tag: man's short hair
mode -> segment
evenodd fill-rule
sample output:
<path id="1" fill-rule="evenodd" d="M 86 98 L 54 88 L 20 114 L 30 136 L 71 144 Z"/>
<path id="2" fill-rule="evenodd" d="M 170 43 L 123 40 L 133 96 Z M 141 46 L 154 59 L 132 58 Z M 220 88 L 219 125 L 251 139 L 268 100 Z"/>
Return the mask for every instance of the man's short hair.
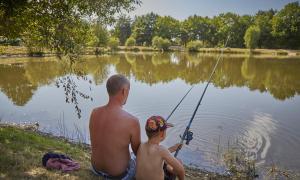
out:
<path id="1" fill-rule="evenodd" d="M 107 91 L 109 95 L 109 96 L 113 96 L 117 94 L 122 88 L 123 87 L 125 86 L 123 85 L 130 85 L 130 83 L 128 79 L 124 76 L 120 74 L 116 74 L 116 75 L 111 76 L 107 81 L 106 85 Z"/>

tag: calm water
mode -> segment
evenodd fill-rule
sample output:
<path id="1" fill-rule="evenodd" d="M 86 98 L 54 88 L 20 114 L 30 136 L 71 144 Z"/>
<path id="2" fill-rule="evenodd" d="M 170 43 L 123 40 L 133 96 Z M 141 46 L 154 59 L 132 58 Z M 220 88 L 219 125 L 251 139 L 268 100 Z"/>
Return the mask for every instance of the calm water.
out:
<path id="1" fill-rule="evenodd" d="M 100 57 L 85 57 L 71 67 L 67 63 L 50 58 L 19 59 L 18 63 L 11 63 L 16 59 L 1 59 L 0 70 L 0 118 L 4 121 L 20 123 L 21 122 L 39 122 L 42 130 L 74 139 L 84 140 L 89 143 L 88 121 L 91 110 L 96 106 L 104 105 L 108 99 L 105 87 L 106 80 L 111 74 L 120 73 L 126 75 L 131 81 L 131 92 L 127 103 L 124 108 L 131 113 L 139 118 L 141 125 L 143 129 L 146 118 L 152 115 L 161 115 L 166 117 L 180 99 L 191 86 L 196 85 L 169 121 L 177 126 L 168 131 L 168 136 L 164 143 L 168 146 L 179 141 L 179 136 L 184 130 L 216 61 L 216 57 L 193 54 L 150 54 L 122 54 Z M 185 164 L 216 171 L 223 171 L 220 153 L 225 151 L 229 145 L 237 145 L 244 150 L 247 156 L 255 158 L 259 167 L 265 168 L 275 163 L 281 167 L 298 171 L 300 167 L 300 59 L 291 59 L 241 58 L 226 56 L 219 65 L 211 84 L 195 118 L 191 129 L 194 133 L 194 140 L 180 152 L 179 157 L 183 159 Z M 146 137 L 143 130 L 141 138 L 145 141 Z"/>

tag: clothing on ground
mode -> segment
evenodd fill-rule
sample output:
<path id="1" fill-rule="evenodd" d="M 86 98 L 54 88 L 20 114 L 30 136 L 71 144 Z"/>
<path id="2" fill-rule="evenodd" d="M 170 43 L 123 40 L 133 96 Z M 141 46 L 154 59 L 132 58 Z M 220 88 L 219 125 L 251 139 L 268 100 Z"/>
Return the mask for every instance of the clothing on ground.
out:
<path id="1" fill-rule="evenodd" d="M 53 153 L 49 152 L 43 155 L 42 162 L 43 166 L 50 169 L 54 169 L 61 170 L 64 172 L 68 172 L 76 170 L 78 170 L 80 167 L 79 163 L 74 161 L 69 157 L 65 155 L 61 154 Z"/>

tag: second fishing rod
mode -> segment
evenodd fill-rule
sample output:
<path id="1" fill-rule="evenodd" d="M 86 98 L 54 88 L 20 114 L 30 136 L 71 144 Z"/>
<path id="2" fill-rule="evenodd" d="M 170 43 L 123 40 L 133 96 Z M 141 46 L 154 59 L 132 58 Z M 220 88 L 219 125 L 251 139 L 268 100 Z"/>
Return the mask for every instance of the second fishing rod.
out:
<path id="1" fill-rule="evenodd" d="M 227 44 L 230 38 L 230 36 L 229 34 L 225 43 L 224 47 L 221 52 L 213 69 L 211 74 L 201 96 L 193 113 L 191 118 L 181 138 L 180 144 L 183 144 L 184 141 L 186 141 L 186 144 L 189 144 L 189 141 L 192 140 L 193 133 L 190 130 L 191 125 L 195 117 L 197 111 L 199 107 L 200 106 L 204 96 L 211 81 L 217 67 L 221 58 L 223 57 L 224 49 L 225 48 L 227 47 Z M 194 86 L 192 86 L 183 97 L 171 112 L 169 116 L 168 116 L 166 120 L 168 120 L 178 107 L 187 95 L 192 90 Z M 176 158 L 178 154 L 181 147 L 179 148 L 177 148 L 175 153 L 174 155 Z"/>

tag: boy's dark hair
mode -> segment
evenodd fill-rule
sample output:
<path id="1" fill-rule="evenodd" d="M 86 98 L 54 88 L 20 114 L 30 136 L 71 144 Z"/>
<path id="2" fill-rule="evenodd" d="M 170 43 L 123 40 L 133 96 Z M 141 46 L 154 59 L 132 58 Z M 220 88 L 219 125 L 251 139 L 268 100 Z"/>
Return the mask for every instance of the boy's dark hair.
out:
<path id="1" fill-rule="evenodd" d="M 107 81 L 106 85 L 107 91 L 109 95 L 109 96 L 113 96 L 117 94 L 122 88 L 123 86 L 127 84 L 129 85 L 130 83 L 128 79 L 124 76 L 120 74 L 116 74 L 116 75 L 111 76 Z"/>

